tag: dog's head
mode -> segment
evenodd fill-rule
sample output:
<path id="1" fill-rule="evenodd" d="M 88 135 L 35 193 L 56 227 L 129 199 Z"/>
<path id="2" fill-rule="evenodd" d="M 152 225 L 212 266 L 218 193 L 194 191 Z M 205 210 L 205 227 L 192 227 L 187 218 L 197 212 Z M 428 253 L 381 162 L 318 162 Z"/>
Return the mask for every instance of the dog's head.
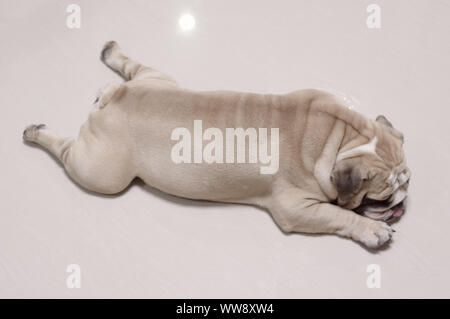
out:
<path id="1" fill-rule="evenodd" d="M 380 115 L 375 121 L 375 136 L 370 142 L 339 154 L 331 176 L 332 181 L 338 192 L 337 204 L 341 206 L 373 219 L 385 221 L 395 217 L 400 217 L 404 211 L 404 201 L 406 197 L 410 176 L 410 171 L 406 165 L 403 149 L 403 135 L 395 129 L 385 117 Z"/>

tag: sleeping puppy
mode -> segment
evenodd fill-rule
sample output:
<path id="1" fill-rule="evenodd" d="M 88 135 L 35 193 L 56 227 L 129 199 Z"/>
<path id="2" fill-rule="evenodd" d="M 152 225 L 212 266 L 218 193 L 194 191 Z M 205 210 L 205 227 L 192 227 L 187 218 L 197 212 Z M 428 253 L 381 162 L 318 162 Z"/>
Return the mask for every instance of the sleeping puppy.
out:
<path id="1" fill-rule="evenodd" d="M 331 94 L 317 90 L 302 90 L 283 95 L 242 93 L 225 91 L 199 92 L 183 89 L 170 77 L 126 57 L 115 42 L 107 42 L 101 53 L 101 60 L 125 79 L 125 83 L 108 85 L 100 91 L 95 108 L 81 128 L 78 139 L 59 137 L 41 125 L 28 125 L 23 135 L 25 141 L 37 143 L 52 153 L 61 161 L 70 177 L 86 189 L 105 194 L 113 194 L 124 190 L 136 176 L 149 185 L 173 195 L 193 199 L 250 204 L 267 209 L 284 232 L 328 233 L 350 238 L 372 248 L 376 248 L 391 240 L 393 229 L 385 222 L 403 214 L 403 202 L 406 197 L 410 175 L 402 148 L 403 137 L 383 115 L 372 121 L 345 106 L 343 102 Z"/>

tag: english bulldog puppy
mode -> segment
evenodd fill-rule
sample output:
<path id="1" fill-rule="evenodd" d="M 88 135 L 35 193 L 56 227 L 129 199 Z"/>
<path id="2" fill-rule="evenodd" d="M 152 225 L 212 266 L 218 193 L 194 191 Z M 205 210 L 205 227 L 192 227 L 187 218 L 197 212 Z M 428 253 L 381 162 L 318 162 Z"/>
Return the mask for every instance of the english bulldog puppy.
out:
<path id="1" fill-rule="evenodd" d="M 345 106 L 341 100 L 330 93 L 310 89 L 284 94 L 257 94 L 225 91 L 201 92 L 182 89 L 173 78 L 126 57 L 114 41 L 106 43 L 101 53 L 101 60 L 125 79 L 124 83 L 108 85 L 101 90 L 95 102 L 96 106 L 82 126 L 77 139 L 59 137 L 42 125 L 29 125 L 22 134 L 25 141 L 39 144 L 57 157 L 73 180 L 88 190 L 104 194 L 115 194 L 125 189 L 133 179 L 140 178 L 147 184 L 169 194 L 185 198 L 256 205 L 269 211 L 275 221 L 283 232 L 324 233 L 350 238 L 372 248 L 380 247 L 391 239 L 394 230 L 385 222 L 403 214 L 403 202 L 406 198 L 410 174 L 402 147 L 404 138 L 383 115 L 372 121 Z"/>

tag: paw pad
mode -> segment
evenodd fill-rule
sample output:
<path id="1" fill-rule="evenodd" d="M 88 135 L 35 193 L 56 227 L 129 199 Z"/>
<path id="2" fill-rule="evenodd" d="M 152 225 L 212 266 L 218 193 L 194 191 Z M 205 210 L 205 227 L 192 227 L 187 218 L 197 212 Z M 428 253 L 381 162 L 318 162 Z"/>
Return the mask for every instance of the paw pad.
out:
<path id="1" fill-rule="evenodd" d="M 46 127 L 45 124 L 40 124 L 36 125 L 32 124 L 34 125 L 29 125 L 23 132 L 23 138 L 25 141 L 29 141 L 31 142 L 35 141 L 39 130 L 43 129 Z"/>
<path id="2" fill-rule="evenodd" d="M 114 41 L 108 41 L 104 46 L 101 52 L 101 60 L 104 61 L 111 55 L 112 51 L 114 48 L 118 48 L 118 44 Z"/>

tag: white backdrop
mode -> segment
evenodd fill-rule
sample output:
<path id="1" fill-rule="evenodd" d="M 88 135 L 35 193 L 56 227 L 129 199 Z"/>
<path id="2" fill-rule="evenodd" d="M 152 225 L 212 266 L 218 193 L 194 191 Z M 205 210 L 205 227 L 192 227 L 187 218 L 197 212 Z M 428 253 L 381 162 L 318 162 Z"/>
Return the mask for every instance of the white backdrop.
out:
<path id="1" fill-rule="evenodd" d="M 450 84 L 450 1 L 403 0 L 375 2 L 381 7 L 381 29 L 369 29 L 366 25 L 368 1 L 260 1 L 161 0 L 147 1 L 50 1 L 0 0 L 0 107 L 0 297 L 238 297 L 364 297 L 450 297 L 449 147 Z M 351 241 L 329 236 L 283 235 L 266 212 L 247 206 L 211 204 L 173 198 L 137 183 L 120 196 L 106 197 L 85 192 L 68 179 L 63 170 L 46 152 L 22 143 L 22 128 L 31 123 L 45 123 L 60 134 L 75 135 L 91 108 L 97 89 L 107 83 L 121 80 L 99 61 L 100 50 L 106 40 L 116 40 L 127 54 L 143 63 L 169 73 L 187 88 L 200 90 L 219 89 L 281 93 L 308 87 L 326 87 L 347 93 L 359 101 L 358 110 L 371 118 L 384 113 L 406 137 L 405 149 L 412 173 L 407 214 L 394 227 L 397 231 L 390 246 L 374 254 Z M 81 29 L 68 29 L 66 8 L 72 2 L 81 7 Z M 66 267 L 75 263 L 81 267 L 81 288 L 68 289 Z M 367 288 L 368 264 L 378 264 L 381 270 L 381 288 Z M 187 11 L 196 19 L 196 27 L 188 33 L 179 29 L 178 18 Z"/>

